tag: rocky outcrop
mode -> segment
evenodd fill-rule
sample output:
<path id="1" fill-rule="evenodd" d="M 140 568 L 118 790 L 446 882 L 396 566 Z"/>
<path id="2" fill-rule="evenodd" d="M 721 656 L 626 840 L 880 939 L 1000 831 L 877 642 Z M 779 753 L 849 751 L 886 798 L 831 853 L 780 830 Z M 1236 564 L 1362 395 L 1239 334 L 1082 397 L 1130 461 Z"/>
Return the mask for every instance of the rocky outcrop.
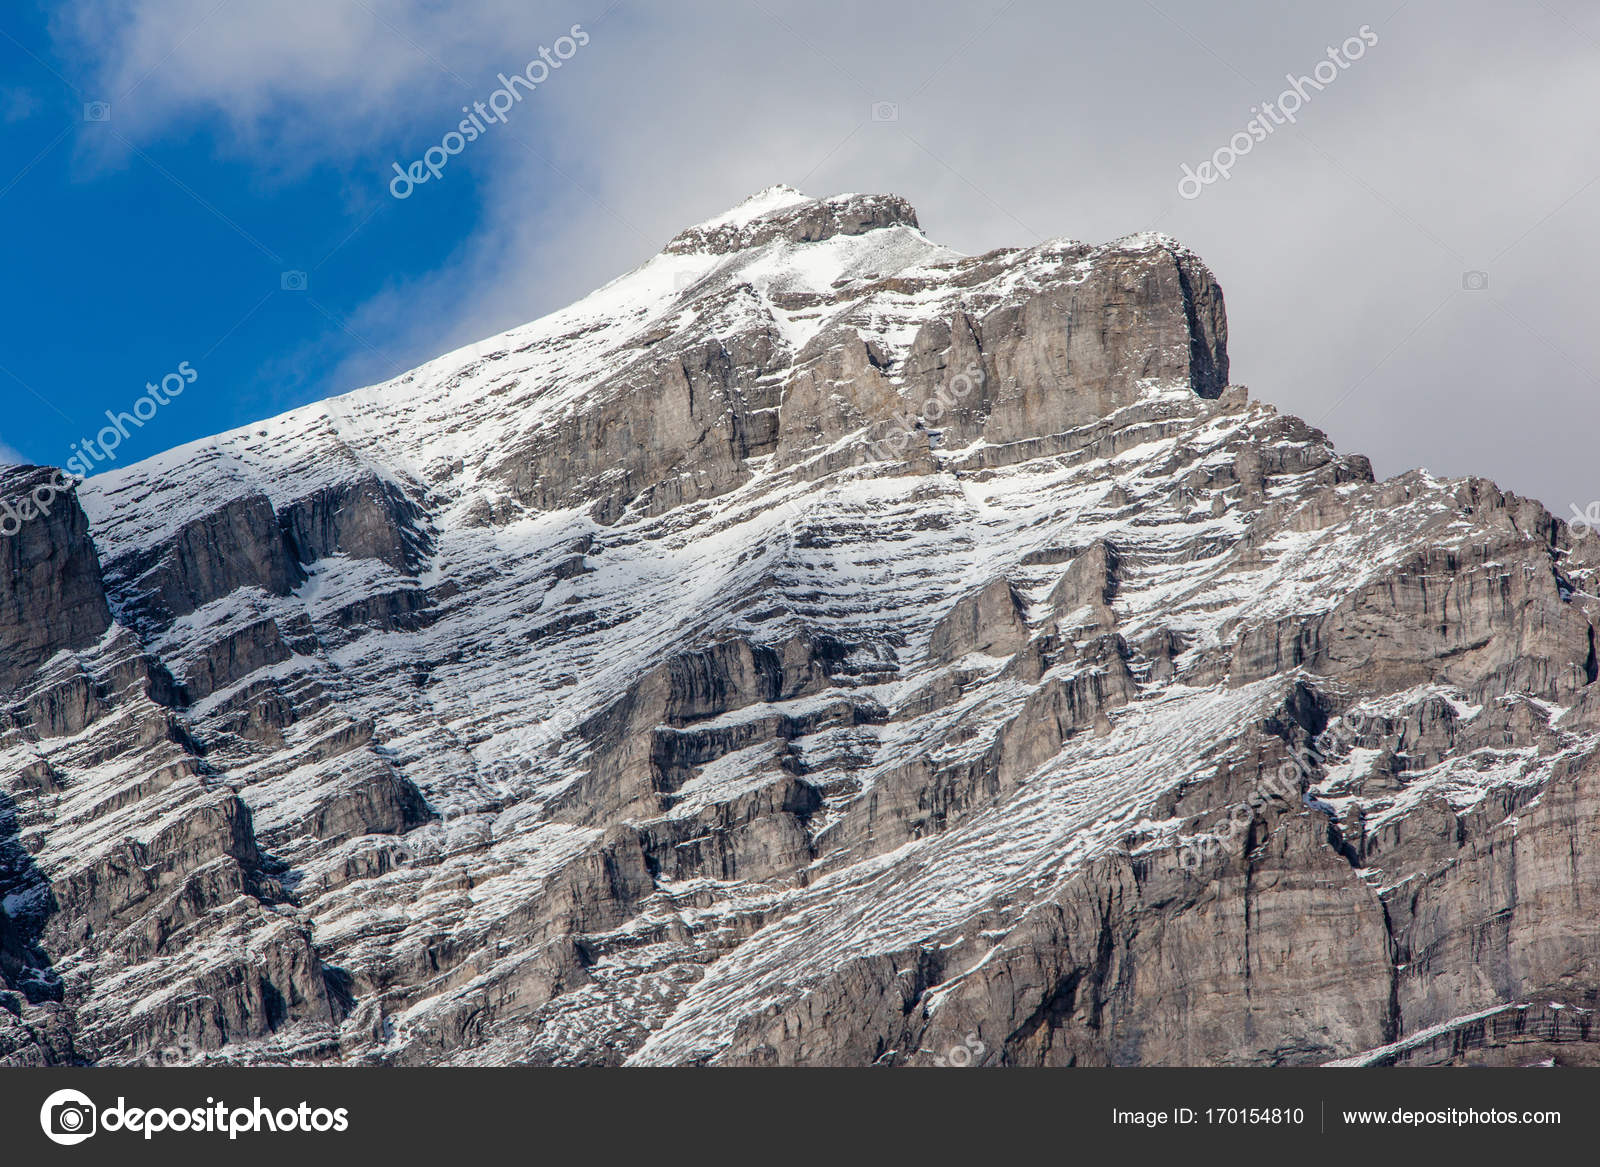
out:
<path id="1" fill-rule="evenodd" d="M 587 773 L 557 800 L 556 813 L 590 825 L 661 813 L 698 769 L 738 750 L 786 731 L 793 737 L 805 731 L 801 726 L 773 726 L 766 718 L 702 728 L 703 724 L 752 706 L 789 701 L 827 688 L 827 645 L 804 638 L 776 647 L 756 646 L 741 638 L 680 655 L 640 679 L 620 701 L 581 727 L 594 738 L 593 760 Z"/>
<path id="2" fill-rule="evenodd" d="M 432 539 L 426 527 L 424 511 L 396 484 L 368 474 L 321 489 L 282 508 L 276 518 L 300 564 L 309 565 L 333 555 L 380 560 L 398 572 L 414 574 L 422 568 L 432 551 Z"/>
<path id="3" fill-rule="evenodd" d="M 304 577 L 281 533 L 271 502 L 263 495 L 254 492 L 232 500 L 214 512 L 181 524 L 167 542 L 110 562 L 106 567 L 119 596 L 126 598 L 132 618 L 161 626 L 245 587 L 255 587 L 273 595 L 287 595 Z"/>
<path id="4" fill-rule="evenodd" d="M 12 689 L 60 651 L 88 647 L 107 631 L 111 622 L 101 579 L 101 572 L 85 518 L 74 493 L 57 493 L 54 472 L 40 468 L 0 469 L 0 531 L 11 525 L 17 530 L 0 537 L 0 692 Z"/>
<path id="5" fill-rule="evenodd" d="M 776 241 L 798 244 L 823 241 L 838 236 L 859 236 L 868 232 L 898 226 L 917 228 L 916 212 L 906 200 L 893 195 L 851 195 L 818 200 L 809 200 L 791 187 L 777 186 L 751 197 L 746 214 L 736 212 L 683 231 L 667 244 L 666 253 L 726 255 Z"/>
<path id="6" fill-rule="evenodd" d="M 1029 637 L 1025 600 L 1005 578 L 998 578 L 975 593 L 958 601 L 954 608 L 933 627 L 929 649 L 933 659 L 949 663 L 975 651 L 994 656 L 1008 656 L 1025 646 Z"/>
<path id="7" fill-rule="evenodd" d="M 1072 622 L 1083 610 L 1091 622 L 1102 628 L 1113 627 L 1116 619 L 1111 606 L 1117 589 L 1117 575 L 1120 559 L 1113 546 L 1100 540 L 1073 558 L 1058 584 L 1050 592 L 1049 601 L 1057 619 Z"/>

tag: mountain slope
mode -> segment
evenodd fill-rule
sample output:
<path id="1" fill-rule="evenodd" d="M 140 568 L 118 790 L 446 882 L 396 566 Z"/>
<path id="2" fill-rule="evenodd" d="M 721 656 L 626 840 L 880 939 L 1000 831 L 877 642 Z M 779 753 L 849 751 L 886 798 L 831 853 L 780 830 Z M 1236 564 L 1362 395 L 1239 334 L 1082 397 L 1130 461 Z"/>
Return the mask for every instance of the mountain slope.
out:
<path id="1" fill-rule="evenodd" d="M 1229 386 L 1223 294 L 1199 258 L 1161 235 L 959 256 L 927 240 L 904 200 L 771 190 L 676 237 L 650 262 L 561 312 L 369 388 L 91 479 L 68 506 L 0 543 L 13 568 L 1 608 L 0 972 L 0 1057 L 19 1062 L 932 1064 L 959 1047 L 993 1064 L 1280 1063 L 1349 1058 L 1523 997 L 1594 1004 L 1600 924 L 1586 908 L 1597 887 L 1596 554 L 1541 508 L 1480 480 L 1441 481 L 1419 471 L 1382 483 L 1318 432 Z M 0 490 L 24 494 L 41 471 L 17 471 Z"/>

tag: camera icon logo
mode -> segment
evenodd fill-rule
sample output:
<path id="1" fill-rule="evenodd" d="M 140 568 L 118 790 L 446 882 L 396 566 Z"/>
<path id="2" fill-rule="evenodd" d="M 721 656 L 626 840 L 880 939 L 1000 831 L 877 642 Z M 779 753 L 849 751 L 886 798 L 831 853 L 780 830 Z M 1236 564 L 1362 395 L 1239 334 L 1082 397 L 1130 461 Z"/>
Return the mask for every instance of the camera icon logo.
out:
<path id="1" fill-rule="evenodd" d="M 44 1133 L 53 1143 L 69 1146 L 78 1144 L 93 1136 L 97 1130 L 97 1107 L 87 1096 L 77 1090 L 63 1089 L 50 1094 L 41 1107 L 40 1122 Z"/>
<path id="2" fill-rule="evenodd" d="M 895 122 L 899 120 L 899 106 L 896 102 L 884 101 L 878 101 L 871 106 L 871 119 L 876 122 Z"/>
<path id="3" fill-rule="evenodd" d="M 307 290 L 308 284 L 307 274 L 303 271 L 291 270 L 282 272 L 281 279 L 281 290 L 291 292 L 303 292 Z"/>
<path id="4" fill-rule="evenodd" d="M 100 101 L 85 103 L 83 109 L 83 118 L 85 122 L 105 122 L 111 119 L 111 103 Z"/>
<path id="5" fill-rule="evenodd" d="M 1486 290 L 1489 285 L 1489 278 L 1488 273 L 1478 270 L 1471 270 L 1463 273 L 1462 286 L 1464 290 L 1475 291 Z"/>

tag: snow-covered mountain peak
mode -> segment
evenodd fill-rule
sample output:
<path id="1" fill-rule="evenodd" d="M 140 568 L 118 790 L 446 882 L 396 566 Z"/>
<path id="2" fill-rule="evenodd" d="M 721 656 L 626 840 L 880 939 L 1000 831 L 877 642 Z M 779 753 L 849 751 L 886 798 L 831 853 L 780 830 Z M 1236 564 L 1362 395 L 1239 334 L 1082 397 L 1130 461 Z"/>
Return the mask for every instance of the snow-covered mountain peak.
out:
<path id="1" fill-rule="evenodd" d="M 1506 995 L 1568 984 L 1592 993 L 1600 872 L 1570 841 L 1594 834 L 1600 714 L 1596 685 L 1597 554 L 1539 507 L 1483 483 L 1411 475 L 1382 483 L 1313 428 L 1229 388 L 1223 293 L 1203 261 L 1169 237 L 1144 233 L 1099 246 L 1059 239 L 967 258 L 929 241 L 903 199 L 771 189 L 678 235 L 661 253 L 567 308 L 364 389 L 107 473 L 0 545 L 0 955 L 0 1058 L 128 1063 L 174 1048 L 181 1060 L 414 1063 L 917 1062 L 973 1033 L 1008 1063 L 1308 1061 L 1367 1049 L 1491 1003 L 1465 954 L 1490 948 Z M 43 471 L 0 473 L 0 502 L 24 498 Z"/>

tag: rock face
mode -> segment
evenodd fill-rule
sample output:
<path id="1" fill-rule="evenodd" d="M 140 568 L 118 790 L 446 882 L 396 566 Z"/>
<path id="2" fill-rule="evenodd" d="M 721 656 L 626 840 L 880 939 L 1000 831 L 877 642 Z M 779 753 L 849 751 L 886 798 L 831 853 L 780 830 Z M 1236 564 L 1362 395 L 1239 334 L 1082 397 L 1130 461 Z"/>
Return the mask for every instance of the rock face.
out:
<path id="1" fill-rule="evenodd" d="M 18 527 L 16 533 L 0 540 L 0 688 L 12 689 L 58 653 L 86 647 L 98 640 L 112 624 L 97 559 L 83 512 L 71 494 L 56 494 L 54 473 L 40 469 L 0 469 L 0 518 Z"/>
<path id="2" fill-rule="evenodd" d="M 1541 507 L 1478 479 L 1374 478 L 1367 462 L 1229 384 L 1223 294 L 1200 259 L 1162 235 L 958 256 L 925 238 L 909 205 L 892 195 L 814 199 L 778 187 L 674 238 L 660 255 L 569 309 L 364 390 L 95 478 L 0 543 L 0 1064 L 923 1064 L 976 1060 L 995 1065 L 1590 1062 L 1600 966 L 1600 689 L 1595 685 L 1600 553 Z M 0 497 L 25 501 L 50 472 L 24 469 L 0 477 Z"/>

